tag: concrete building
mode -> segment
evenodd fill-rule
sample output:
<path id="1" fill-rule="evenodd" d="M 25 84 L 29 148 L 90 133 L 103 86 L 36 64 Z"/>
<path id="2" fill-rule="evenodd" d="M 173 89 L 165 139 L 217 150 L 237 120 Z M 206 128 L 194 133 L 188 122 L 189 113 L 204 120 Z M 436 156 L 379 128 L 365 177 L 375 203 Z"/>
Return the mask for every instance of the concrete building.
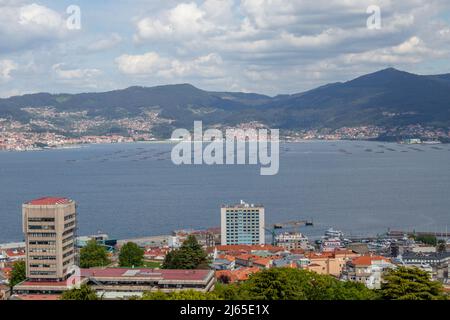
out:
<path id="1" fill-rule="evenodd" d="M 248 204 L 241 200 L 240 204 L 230 205 L 223 205 L 221 209 L 221 244 L 224 245 L 261 245 L 265 243 L 265 216 L 264 207 L 261 205 Z"/>
<path id="2" fill-rule="evenodd" d="M 401 260 L 407 265 L 414 264 L 429 264 L 433 266 L 440 265 L 449 264 L 450 260 L 450 252 L 436 253 L 424 253 L 406 252 L 401 256 Z"/>
<path id="3" fill-rule="evenodd" d="M 34 200 L 24 204 L 22 209 L 23 223 L 23 231 L 25 236 L 26 254 L 26 274 L 29 281 L 38 281 L 57 282 L 66 280 L 68 271 L 75 263 L 75 245 L 76 223 L 76 205 L 74 201 L 66 198 L 47 197 Z"/>
<path id="4" fill-rule="evenodd" d="M 140 296 L 147 291 L 154 291 L 171 292 L 183 290 L 193 290 L 202 292 L 206 292 L 214 290 L 215 283 L 214 270 L 161 270 L 142 268 L 137 269 L 119 268 L 92 268 L 90 269 L 80 269 L 80 284 L 87 284 L 93 288 L 98 294 L 106 299 L 113 299 L 124 298 L 132 296 Z M 67 285 L 63 282 L 47 282 L 25 281 L 18 286 L 14 291 L 16 299 L 26 298 L 30 296 L 49 295 L 58 296 L 68 289 Z"/>
<path id="5" fill-rule="evenodd" d="M 310 248 L 308 238 L 301 233 L 297 232 L 287 232 L 276 235 L 275 240 L 275 245 L 278 246 L 282 247 L 288 250 L 302 249 L 305 250 Z"/>
<path id="6" fill-rule="evenodd" d="M 380 289 L 383 278 L 383 274 L 390 269 L 395 268 L 394 264 L 392 264 L 390 259 L 380 256 L 362 256 L 353 259 L 346 264 L 346 269 L 343 273 L 342 278 L 345 280 L 362 283 L 366 285 L 370 289 Z"/>
<path id="7" fill-rule="evenodd" d="M 430 274 L 434 280 L 437 280 L 445 283 L 449 279 L 450 259 L 450 252 L 435 253 L 431 252 L 425 253 L 405 252 L 404 254 L 398 257 L 399 262 L 404 265 L 413 267 L 417 267 L 430 273 Z"/>
<path id="8" fill-rule="evenodd" d="M 332 252 L 313 253 L 309 253 L 305 256 L 309 260 L 309 264 L 305 266 L 305 269 L 315 272 L 319 274 L 330 275 L 335 277 L 339 277 L 344 269 L 347 262 L 354 258 L 358 257 L 359 255 L 350 250 L 336 250 Z"/>

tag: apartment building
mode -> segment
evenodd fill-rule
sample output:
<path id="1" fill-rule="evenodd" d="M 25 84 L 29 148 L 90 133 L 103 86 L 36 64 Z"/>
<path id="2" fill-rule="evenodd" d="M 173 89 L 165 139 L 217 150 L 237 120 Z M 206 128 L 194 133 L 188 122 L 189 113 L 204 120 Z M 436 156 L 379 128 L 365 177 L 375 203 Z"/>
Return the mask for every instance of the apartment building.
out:
<path id="1" fill-rule="evenodd" d="M 287 250 L 292 250 L 301 249 L 305 250 L 309 248 L 309 243 L 308 238 L 301 233 L 297 232 L 285 232 L 280 234 L 276 235 L 275 240 L 275 245 L 278 246 L 285 248 Z"/>
<path id="2" fill-rule="evenodd" d="M 330 275 L 335 277 L 339 277 L 344 269 L 347 262 L 354 258 L 359 257 L 359 254 L 354 253 L 353 251 L 345 250 L 336 250 L 332 252 L 327 251 L 320 253 L 310 253 L 305 256 L 309 260 L 309 264 L 305 266 L 305 269 L 315 272 L 319 274 Z"/>
<path id="3" fill-rule="evenodd" d="M 221 245 L 261 245 L 265 243 L 265 216 L 264 207 L 261 205 L 248 204 L 241 200 L 240 204 L 228 205 L 223 205 L 221 209 Z"/>
<path id="4" fill-rule="evenodd" d="M 370 256 L 363 256 L 355 258 L 348 262 L 342 276 L 342 279 L 361 283 L 365 284 L 369 289 L 380 289 L 383 278 L 383 274 L 390 269 L 395 268 L 395 265 L 392 264 L 390 259 L 380 256 Z"/>
<path id="5" fill-rule="evenodd" d="M 23 231 L 25 236 L 26 254 L 26 275 L 29 281 L 42 281 L 53 282 L 64 281 L 70 268 L 75 264 L 75 246 L 76 224 L 76 203 L 72 200 L 65 198 L 49 197 L 45 197 L 25 203 L 22 208 L 23 226 Z"/>

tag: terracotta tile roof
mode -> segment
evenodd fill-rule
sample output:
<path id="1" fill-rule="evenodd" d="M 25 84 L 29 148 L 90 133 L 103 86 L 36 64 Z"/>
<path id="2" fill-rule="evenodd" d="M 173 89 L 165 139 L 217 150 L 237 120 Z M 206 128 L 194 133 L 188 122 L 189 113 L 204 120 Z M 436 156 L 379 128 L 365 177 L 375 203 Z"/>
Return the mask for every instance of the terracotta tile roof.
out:
<path id="1" fill-rule="evenodd" d="M 217 270 L 219 271 L 215 271 L 215 275 L 216 279 L 218 279 L 223 276 L 227 277 L 232 280 L 233 276 L 232 272 L 229 270 Z"/>
<path id="2" fill-rule="evenodd" d="M 310 259 L 322 259 L 333 258 L 335 257 L 334 252 L 330 252 L 314 253 L 311 252 L 311 253 L 306 254 L 306 257 Z"/>
<path id="3" fill-rule="evenodd" d="M 294 249 L 289 251 L 293 254 L 304 254 L 305 252 L 305 250 L 301 249 Z"/>
<path id="4" fill-rule="evenodd" d="M 236 260 L 236 257 L 231 255 L 218 255 L 217 257 L 220 259 L 228 260 L 228 261 L 232 262 Z"/>
<path id="5" fill-rule="evenodd" d="M 248 268 L 244 268 L 234 271 L 234 273 L 238 281 L 247 281 L 250 275 L 261 271 L 259 268 L 255 267 L 252 267 Z"/>
<path id="6" fill-rule="evenodd" d="M 272 261 L 272 259 L 268 258 L 259 258 L 261 259 L 257 259 L 253 261 L 254 264 L 263 265 L 261 266 L 266 266 L 270 265 L 270 264 Z"/>
<path id="7" fill-rule="evenodd" d="M 247 261 L 251 259 L 257 259 L 260 257 L 250 254 L 241 254 L 236 256 L 235 255 L 235 259 L 243 260 Z"/>
<path id="8" fill-rule="evenodd" d="M 216 270 L 215 275 L 218 280 L 221 276 L 225 276 L 229 278 L 231 282 L 244 281 L 248 280 L 248 279 L 250 275 L 261 271 L 261 269 L 257 267 L 250 267 L 246 268 L 241 268 L 233 271 L 227 270 L 223 270 L 217 271 Z"/>
<path id="9" fill-rule="evenodd" d="M 19 250 L 10 249 L 6 250 L 6 255 L 9 257 L 16 257 L 25 256 L 26 254 L 25 250 L 23 249 Z"/>
<path id="10" fill-rule="evenodd" d="M 45 197 L 33 200 L 32 200 L 26 203 L 29 205 L 37 205 L 35 206 L 41 205 L 45 206 L 46 205 L 50 205 L 67 204 L 71 202 L 71 200 L 67 198 L 57 197 Z"/>
<path id="11" fill-rule="evenodd" d="M 312 252 L 305 254 L 306 257 L 310 259 L 321 259 L 341 257 L 352 256 L 358 256 L 358 254 L 350 250 L 343 250 L 337 249 L 339 250 L 331 251 L 327 251 L 319 253 Z"/>
<path id="12" fill-rule="evenodd" d="M 357 266 L 370 266 L 375 261 L 381 261 L 388 262 L 392 261 L 388 258 L 381 256 L 366 256 L 368 255 L 364 256 L 357 257 L 351 260 L 351 264 Z"/>

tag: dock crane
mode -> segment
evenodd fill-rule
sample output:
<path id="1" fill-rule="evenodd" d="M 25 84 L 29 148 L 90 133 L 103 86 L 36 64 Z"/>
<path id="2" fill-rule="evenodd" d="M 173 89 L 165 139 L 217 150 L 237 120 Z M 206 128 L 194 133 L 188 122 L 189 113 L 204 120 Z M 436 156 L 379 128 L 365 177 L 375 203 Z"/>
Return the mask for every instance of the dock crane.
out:
<path id="1" fill-rule="evenodd" d="M 271 235 L 272 239 L 272 245 L 275 245 L 277 233 L 277 230 L 284 229 L 295 229 L 299 228 L 303 226 L 312 226 L 314 225 L 312 220 L 301 220 L 299 221 L 291 221 L 283 223 L 277 223 L 273 225 L 271 229 L 267 228 L 264 228 L 266 232 L 267 232 Z"/>

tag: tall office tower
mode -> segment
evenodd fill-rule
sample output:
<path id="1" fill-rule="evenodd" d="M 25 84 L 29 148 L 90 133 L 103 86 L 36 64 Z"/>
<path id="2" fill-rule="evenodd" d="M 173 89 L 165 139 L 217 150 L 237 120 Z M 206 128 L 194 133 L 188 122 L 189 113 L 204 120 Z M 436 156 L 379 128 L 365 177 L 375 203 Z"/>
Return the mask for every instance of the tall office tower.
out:
<path id="1" fill-rule="evenodd" d="M 64 198 L 45 197 L 47 198 L 36 199 L 24 204 L 22 209 L 23 223 L 23 230 L 25 235 L 26 247 L 26 274 L 28 279 L 34 281 L 63 281 L 67 278 L 69 269 L 75 263 L 76 213 L 76 203 L 72 200 Z"/>
<path id="2" fill-rule="evenodd" d="M 264 207 L 261 205 L 248 204 L 241 200 L 240 204 L 230 205 L 223 205 L 221 209 L 221 245 L 231 245 L 244 244 L 248 245 L 265 244 L 265 224 Z"/>

